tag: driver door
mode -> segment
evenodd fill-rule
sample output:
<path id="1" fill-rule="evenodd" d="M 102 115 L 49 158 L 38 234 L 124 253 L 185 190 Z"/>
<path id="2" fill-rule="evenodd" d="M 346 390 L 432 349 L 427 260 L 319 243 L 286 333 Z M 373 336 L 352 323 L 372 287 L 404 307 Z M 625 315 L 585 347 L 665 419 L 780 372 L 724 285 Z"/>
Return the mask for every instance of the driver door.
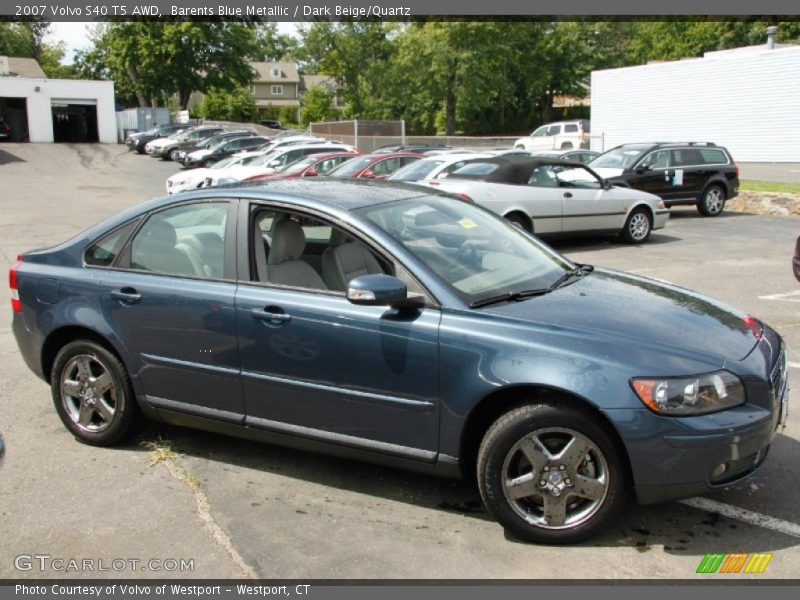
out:
<path id="1" fill-rule="evenodd" d="M 607 190 L 603 189 L 602 181 L 589 171 L 581 168 L 556 169 L 556 177 L 559 183 L 562 201 L 562 232 L 589 231 L 599 231 L 615 229 L 619 229 L 621 220 L 625 217 L 626 212 L 623 200 L 615 200 L 613 190 Z M 581 175 L 577 178 L 573 175 Z"/>

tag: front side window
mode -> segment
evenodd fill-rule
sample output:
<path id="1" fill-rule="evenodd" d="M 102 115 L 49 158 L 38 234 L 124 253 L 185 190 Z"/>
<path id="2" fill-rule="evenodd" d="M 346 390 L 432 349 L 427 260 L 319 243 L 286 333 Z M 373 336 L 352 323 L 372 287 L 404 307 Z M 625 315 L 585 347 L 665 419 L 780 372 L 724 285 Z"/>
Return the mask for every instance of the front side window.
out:
<path id="1" fill-rule="evenodd" d="M 543 137 L 547 135 L 548 127 L 546 126 L 542 126 L 534 131 L 531 135 L 531 137 Z"/>
<path id="2" fill-rule="evenodd" d="M 663 151 L 654 152 L 647 156 L 642 162 L 640 166 L 645 168 L 658 169 L 667 169 L 670 165 L 670 154 L 667 150 Z"/>
<path id="3" fill-rule="evenodd" d="M 548 128 L 547 132 L 547 136 L 554 136 L 560 134 L 561 130 L 561 126 L 559 125 L 552 125 Z"/>
<path id="4" fill-rule="evenodd" d="M 228 202 L 211 202 L 178 206 L 152 214 L 134 237 L 131 244 L 131 268 L 178 276 L 212 278 L 223 278 L 225 239 L 228 206 Z"/>
<path id="5" fill-rule="evenodd" d="M 553 167 L 550 165 L 540 165 L 532 170 L 529 178 L 528 185 L 536 187 L 558 187 L 558 182 Z"/>
<path id="6" fill-rule="evenodd" d="M 365 244 L 350 234 L 325 222 L 303 215 L 258 208 L 254 213 L 252 222 L 251 253 L 253 259 L 252 280 L 273 285 L 311 290 L 344 293 L 348 284 L 353 278 L 367 274 L 391 274 L 391 267 Z"/>
<path id="7" fill-rule="evenodd" d="M 409 252 L 422 262 L 468 304 L 481 301 L 502 294 L 545 289 L 573 267 L 568 261 L 500 217 L 473 204 L 435 196 L 423 196 L 364 208 L 357 211 L 401 243 Z"/>

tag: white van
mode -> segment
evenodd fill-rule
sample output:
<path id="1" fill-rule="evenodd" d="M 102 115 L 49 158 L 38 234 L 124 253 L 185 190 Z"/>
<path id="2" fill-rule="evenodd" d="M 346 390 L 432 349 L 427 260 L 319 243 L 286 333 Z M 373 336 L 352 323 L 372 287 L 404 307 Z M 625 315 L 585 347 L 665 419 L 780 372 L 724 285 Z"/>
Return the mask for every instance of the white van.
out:
<path id="1" fill-rule="evenodd" d="M 589 148 L 590 138 L 590 120 L 577 120 L 557 122 L 543 125 L 535 130 L 528 136 L 520 138 L 514 142 L 515 149 L 534 150 L 559 150 L 577 148 Z"/>

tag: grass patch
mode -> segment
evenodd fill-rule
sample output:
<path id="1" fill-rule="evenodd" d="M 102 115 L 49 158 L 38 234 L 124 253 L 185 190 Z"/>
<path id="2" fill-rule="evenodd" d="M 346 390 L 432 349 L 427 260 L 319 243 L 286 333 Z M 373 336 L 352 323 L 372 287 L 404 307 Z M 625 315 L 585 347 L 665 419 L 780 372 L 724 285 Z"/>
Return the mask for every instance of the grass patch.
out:
<path id="1" fill-rule="evenodd" d="M 740 180 L 740 191 L 759 192 L 787 193 L 796 194 L 800 194 L 800 183 L 780 182 L 774 182 L 751 180 Z"/>
<path id="2" fill-rule="evenodd" d="M 150 452 L 148 459 L 148 466 L 151 467 L 164 462 L 174 462 L 181 456 L 172 450 L 171 442 L 159 438 L 152 441 L 142 442 L 141 445 Z"/>

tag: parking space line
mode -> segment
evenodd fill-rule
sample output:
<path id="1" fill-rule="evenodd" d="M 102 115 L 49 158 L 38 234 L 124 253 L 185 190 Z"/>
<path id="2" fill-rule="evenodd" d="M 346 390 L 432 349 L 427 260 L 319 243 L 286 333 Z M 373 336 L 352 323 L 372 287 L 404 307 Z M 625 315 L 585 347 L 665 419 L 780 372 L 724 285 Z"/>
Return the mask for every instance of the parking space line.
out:
<path id="1" fill-rule="evenodd" d="M 796 368 L 800 369 L 800 363 L 790 362 L 787 361 L 787 365 L 791 368 Z"/>
<path id="2" fill-rule="evenodd" d="M 697 497 L 679 501 L 679 503 L 695 508 L 718 514 L 725 517 L 739 520 L 754 525 L 788 535 L 796 537 L 800 537 L 800 525 L 795 523 L 772 517 L 713 500 L 706 498 Z"/>
<path id="3" fill-rule="evenodd" d="M 779 300 L 793 302 L 800 302 L 800 291 L 794 291 L 792 292 L 782 293 L 760 296 L 757 298 L 764 300 Z"/>

